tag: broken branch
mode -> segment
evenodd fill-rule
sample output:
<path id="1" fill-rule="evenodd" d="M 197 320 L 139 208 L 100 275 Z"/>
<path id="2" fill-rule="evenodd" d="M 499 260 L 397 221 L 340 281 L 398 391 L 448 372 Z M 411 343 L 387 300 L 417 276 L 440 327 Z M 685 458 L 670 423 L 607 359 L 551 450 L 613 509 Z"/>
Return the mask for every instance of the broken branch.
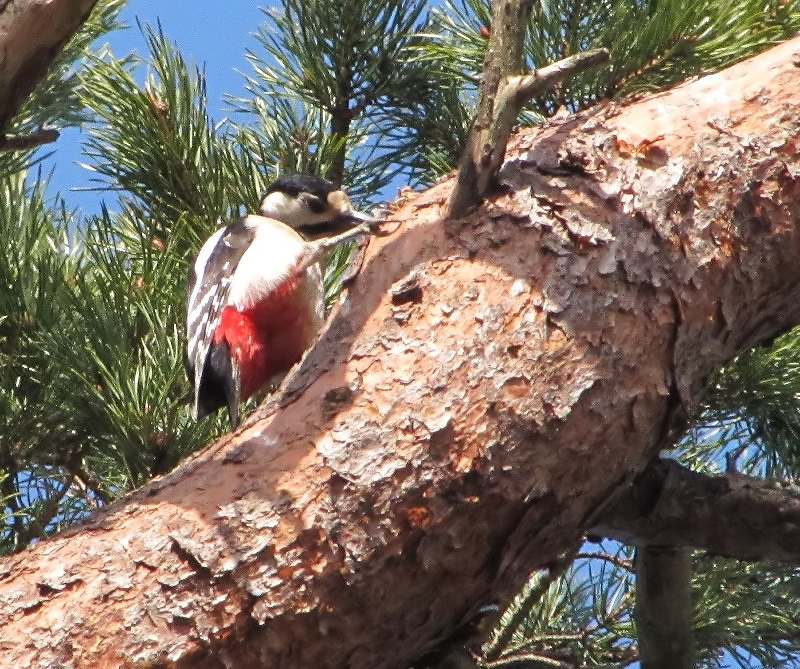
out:
<path id="1" fill-rule="evenodd" d="M 43 129 L 29 135 L 12 137 L 5 137 L 0 140 L 0 151 L 23 151 L 31 149 L 41 145 L 54 142 L 59 138 L 60 134 L 57 130 L 51 129 Z"/>
<path id="2" fill-rule="evenodd" d="M 608 62 L 610 58 L 608 50 L 598 49 L 568 57 L 526 75 L 506 76 L 500 83 L 495 93 L 482 92 L 482 97 L 488 94 L 496 97 L 492 104 L 491 118 L 488 123 L 481 123 L 478 116 L 474 121 L 461 160 L 455 186 L 448 201 L 447 215 L 452 218 L 462 217 L 477 206 L 490 189 L 504 158 L 507 144 L 517 118 L 525 105 L 531 98 L 553 88 L 566 79 L 592 67 Z"/>
<path id="3" fill-rule="evenodd" d="M 800 564 L 800 490 L 776 481 L 756 479 L 736 472 L 713 476 L 692 471 L 673 461 L 659 459 L 652 462 L 631 486 L 627 494 L 595 524 L 590 533 L 614 539 L 637 547 L 654 546 L 695 547 L 717 554 L 735 558 L 755 560 L 766 559 Z"/>

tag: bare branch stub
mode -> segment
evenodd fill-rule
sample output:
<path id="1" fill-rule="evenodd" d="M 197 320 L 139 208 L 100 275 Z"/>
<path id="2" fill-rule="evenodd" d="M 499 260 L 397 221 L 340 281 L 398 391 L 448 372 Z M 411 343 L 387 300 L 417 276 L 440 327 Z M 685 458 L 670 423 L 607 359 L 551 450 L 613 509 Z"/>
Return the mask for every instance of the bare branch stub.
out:
<path id="1" fill-rule="evenodd" d="M 796 489 L 768 480 L 764 481 L 737 473 L 728 473 L 714 476 L 692 471 L 671 460 L 657 459 L 650 463 L 625 494 L 590 529 L 589 533 L 614 539 L 637 547 L 660 546 L 692 547 L 745 560 L 771 560 L 795 564 L 800 563 L 800 496 Z"/>
<path id="2" fill-rule="evenodd" d="M 492 160 L 492 147 L 484 142 L 495 118 L 495 101 L 504 79 L 514 74 L 521 74 L 523 66 L 523 46 L 533 0 L 492 0 L 492 23 L 488 46 L 484 62 L 483 81 L 477 109 L 460 162 L 455 186 L 447 207 L 448 217 L 459 217 L 471 210 L 482 198 L 477 193 L 477 185 L 482 168 Z"/>
<path id="3" fill-rule="evenodd" d="M 586 69 L 608 61 L 609 53 L 604 49 L 571 56 L 527 75 L 522 75 L 524 42 L 532 4 L 531 0 L 517 0 L 513 2 L 494 0 L 492 4 L 493 21 L 484 66 L 484 77 L 477 111 L 460 161 L 455 185 L 447 206 L 447 217 L 461 218 L 477 206 L 489 190 L 504 158 L 507 144 L 516 119 L 524 106 L 533 96 Z"/>
<path id="4" fill-rule="evenodd" d="M 60 134 L 56 129 L 43 129 L 29 135 L 23 136 L 6 137 L 0 138 L 0 151 L 22 151 L 31 149 L 41 145 L 54 142 L 59 138 Z"/>

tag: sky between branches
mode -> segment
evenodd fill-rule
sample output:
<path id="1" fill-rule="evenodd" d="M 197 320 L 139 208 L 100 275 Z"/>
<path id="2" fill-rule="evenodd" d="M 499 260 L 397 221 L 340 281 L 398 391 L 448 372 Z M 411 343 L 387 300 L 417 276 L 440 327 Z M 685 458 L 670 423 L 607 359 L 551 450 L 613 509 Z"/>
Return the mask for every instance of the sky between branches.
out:
<path id="1" fill-rule="evenodd" d="M 205 0 L 184 3 L 173 0 L 129 0 L 120 15 L 120 20 L 127 25 L 127 29 L 112 32 L 100 41 L 109 43 L 116 56 L 124 56 L 134 51 L 140 55 L 147 57 L 146 43 L 136 21 L 154 26 L 160 21 L 165 35 L 176 44 L 187 60 L 204 68 L 208 87 L 209 111 L 217 123 L 228 114 L 224 95 L 245 95 L 244 79 L 238 72 L 249 72 L 245 49 L 257 47 L 251 34 L 266 19 L 261 8 L 276 6 L 275 2 L 264 1 L 256 3 L 249 0 L 231 0 L 225 3 L 218 3 Z M 92 173 L 78 164 L 84 159 L 81 153 L 81 132 L 77 129 L 67 129 L 52 147 L 53 154 L 44 164 L 44 172 L 54 169 L 51 185 L 51 193 L 60 192 L 70 209 L 78 207 L 88 214 L 99 213 L 102 198 L 108 198 L 108 194 L 72 190 L 91 187 Z"/>

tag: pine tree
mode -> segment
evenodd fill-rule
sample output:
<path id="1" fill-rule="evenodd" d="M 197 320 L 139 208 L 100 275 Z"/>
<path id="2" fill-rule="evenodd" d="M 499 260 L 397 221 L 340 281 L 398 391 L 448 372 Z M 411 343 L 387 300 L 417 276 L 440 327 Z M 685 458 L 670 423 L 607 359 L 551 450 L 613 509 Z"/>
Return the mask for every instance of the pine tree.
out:
<path id="1" fill-rule="evenodd" d="M 144 59 L 118 58 L 109 49 L 93 47 L 99 37 L 115 29 L 120 0 L 102 0 L 14 121 L 13 134 L 29 134 L 38 128 L 89 125 L 85 163 L 106 206 L 95 217 L 68 210 L 36 163 L 47 149 L 0 153 L 0 234 L 7 244 L 0 264 L 0 492 L 6 504 L 0 547 L 9 553 L 56 532 L 163 472 L 225 431 L 221 420 L 195 424 L 188 414 L 182 336 L 184 287 L 174 277 L 187 275 L 187 259 L 219 222 L 256 208 L 260 194 L 276 174 L 311 171 L 346 184 L 360 205 L 376 204 L 399 179 L 424 187 L 455 168 L 470 129 L 492 24 L 488 1 L 452 0 L 429 6 L 421 0 L 284 1 L 268 11 L 252 46 L 246 98 L 230 99 L 233 120 L 217 123 L 209 116 L 203 71 L 187 63 L 159 27 L 144 26 L 149 52 Z M 586 71 L 533 98 L 518 121 L 528 124 L 604 101 L 655 90 L 736 62 L 795 34 L 800 28 L 800 11 L 793 2 L 717 1 L 588 2 L 564 0 L 533 4 L 523 52 L 524 68 L 540 67 L 595 47 L 609 49 L 613 65 Z M 632 549 L 607 541 L 582 546 L 551 570 L 535 574 L 472 661 L 486 667 L 556 667 L 629 666 L 641 659 L 634 613 L 635 561 Z M 728 468 L 791 486 L 798 469 L 798 333 L 791 331 L 767 347 L 744 353 L 710 382 L 704 406 L 694 407 L 672 456 L 696 471 L 718 472 Z M 788 565 L 741 562 L 696 552 L 691 556 L 693 652 L 700 666 L 793 666 L 800 656 L 798 586 Z M 337 253 L 328 264 L 328 289 L 332 299 L 348 253 Z"/>

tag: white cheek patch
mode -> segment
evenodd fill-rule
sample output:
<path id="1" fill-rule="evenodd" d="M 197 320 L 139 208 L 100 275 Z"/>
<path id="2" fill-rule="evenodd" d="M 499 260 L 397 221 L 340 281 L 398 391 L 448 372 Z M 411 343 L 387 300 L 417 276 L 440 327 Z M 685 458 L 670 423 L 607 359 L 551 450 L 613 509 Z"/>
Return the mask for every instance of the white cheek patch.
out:
<path id="1" fill-rule="evenodd" d="M 260 212 L 262 216 L 279 221 L 293 228 L 311 226 L 332 221 L 339 216 L 352 210 L 348 197 L 342 190 L 336 190 L 327 196 L 326 209 L 319 213 L 312 211 L 302 197 L 293 197 L 278 190 L 268 194 L 261 203 Z"/>
<path id="2" fill-rule="evenodd" d="M 277 191 L 267 194 L 261 203 L 260 212 L 263 216 L 280 221 L 292 227 L 300 225 L 312 215 L 303 202 L 280 191 Z"/>

